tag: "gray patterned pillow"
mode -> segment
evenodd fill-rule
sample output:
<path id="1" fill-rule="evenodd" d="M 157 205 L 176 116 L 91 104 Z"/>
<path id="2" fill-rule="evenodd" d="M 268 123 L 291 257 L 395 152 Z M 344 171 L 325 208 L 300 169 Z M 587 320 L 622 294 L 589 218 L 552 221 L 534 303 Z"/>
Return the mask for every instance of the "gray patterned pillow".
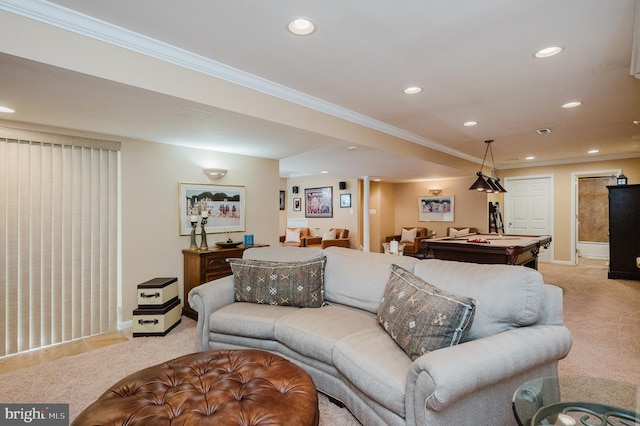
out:
<path id="1" fill-rule="evenodd" d="M 380 324 L 392 338 L 408 355 L 413 360 L 428 352 L 458 344 L 463 336 L 468 332 L 475 312 L 476 301 L 472 298 L 456 295 L 443 291 L 419 278 L 408 271 L 394 264 L 383 298 L 379 307 L 377 317 Z"/>
<path id="2" fill-rule="evenodd" d="M 324 301 L 324 271 L 326 260 L 325 256 L 307 261 L 295 262 L 282 262 L 239 259 L 226 259 L 230 264 L 234 278 L 235 294 L 236 301 L 275 305 L 281 305 L 303 307 L 321 307 Z"/>

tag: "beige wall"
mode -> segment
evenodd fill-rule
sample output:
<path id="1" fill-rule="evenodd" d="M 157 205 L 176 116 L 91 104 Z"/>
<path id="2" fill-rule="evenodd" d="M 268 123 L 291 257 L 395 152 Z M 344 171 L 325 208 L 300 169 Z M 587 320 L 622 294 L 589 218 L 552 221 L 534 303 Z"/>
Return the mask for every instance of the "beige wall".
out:
<path id="1" fill-rule="evenodd" d="M 333 218 L 307 218 L 309 227 L 314 234 L 317 232 L 321 235 L 330 228 L 344 228 L 349 229 L 349 237 L 352 248 L 360 248 L 360 238 L 358 232 L 358 218 L 359 214 L 358 199 L 358 181 L 354 179 L 348 179 L 332 176 L 319 175 L 305 177 L 295 178 L 288 179 L 286 183 L 286 213 L 284 220 L 280 219 L 280 235 L 284 235 L 285 231 L 287 218 L 305 219 L 305 198 L 304 190 L 307 188 L 332 187 L 333 199 Z M 339 198 L 340 194 L 346 194 L 351 193 L 351 208 L 340 208 Z M 293 198 L 301 198 L 301 211 L 293 211 Z M 343 190 L 339 189 L 339 181 L 347 181 L 347 189 Z M 292 186 L 298 186 L 299 190 L 298 194 L 292 194 Z"/>
<path id="2" fill-rule="evenodd" d="M 182 250 L 190 247 L 190 236 L 179 236 L 178 223 L 178 183 L 210 183 L 245 186 L 246 233 L 254 234 L 254 242 L 272 245 L 278 245 L 278 187 L 280 182 L 278 161 L 174 146 L 135 140 L 122 139 L 112 136 L 20 123 L 2 120 L 0 125 L 70 135 L 121 141 L 121 227 L 122 231 L 121 246 L 121 292 L 119 296 L 119 322 L 132 320 L 132 311 L 137 307 L 137 285 L 154 277 L 178 277 L 181 303 L 186 303 L 182 295 L 183 281 L 183 265 Z M 205 167 L 220 167 L 228 169 L 228 174 L 220 180 L 210 181 L 201 170 Z M 209 234 L 207 238 L 210 247 L 223 238 L 223 234 Z M 234 234 L 239 239 L 244 233 Z"/>
<path id="3" fill-rule="evenodd" d="M 509 169 L 500 171 L 501 180 L 511 177 L 536 176 L 543 175 L 552 175 L 554 183 L 554 212 L 553 216 L 554 226 L 553 242 L 554 246 L 554 260 L 560 262 L 569 262 L 571 258 L 571 230 L 573 226 L 573 219 L 571 215 L 571 201 L 572 173 L 579 173 L 602 170 L 610 170 L 621 169 L 628 178 L 629 184 L 640 183 L 640 157 L 631 159 L 578 163 L 561 165 L 534 167 L 517 169 Z"/>
<path id="4" fill-rule="evenodd" d="M 278 244 L 278 200 L 279 170 L 278 161 L 139 141 L 124 140 L 122 147 L 122 321 L 132 319 L 132 311 L 137 305 L 136 294 L 137 284 L 155 277 L 178 276 L 181 302 L 188 303 L 182 297 L 183 262 L 181 250 L 190 246 L 190 236 L 178 236 L 178 183 L 209 183 L 244 186 L 246 199 L 245 232 L 236 233 L 234 239 L 241 239 L 245 233 L 254 234 L 254 242 L 272 245 Z M 228 169 L 228 175 L 213 182 L 201 171 L 205 167 L 219 167 Z M 208 234 L 207 239 L 209 246 L 224 238 L 224 234 Z"/>
<path id="5" fill-rule="evenodd" d="M 482 232 L 488 232 L 488 203 L 487 194 L 475 192 L 468 189 L 476 178 L 471 176 L 467 179 L 453 179 L 414 183 L 395 184 L 395 208 L 394 233 L 399 234 L 401 227 L 414 226 L 422 227 L 436 231 L 437 236 L 446 236 L 448 227 L 453 226 L 476 227 Z M 452 195 L 454 199 L 454 222 L 440 222 L 436 221 L 424 222 L 419 222 L 418 197 L 431 196 L 429 189 L 439 189 L 443 191 L 438 195 Z"/>

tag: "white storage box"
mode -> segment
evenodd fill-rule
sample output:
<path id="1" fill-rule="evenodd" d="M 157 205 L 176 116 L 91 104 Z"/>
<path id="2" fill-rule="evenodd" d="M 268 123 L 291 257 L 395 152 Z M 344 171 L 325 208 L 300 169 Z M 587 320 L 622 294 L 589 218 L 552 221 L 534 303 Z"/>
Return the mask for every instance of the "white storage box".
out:
<path id="1" fill-rule="evenodd" d="M 159 307 L 168 305 L 174 298 L 178 297 L 178 287 L 177 278 L 174 277 L 170 278 L 155 278 L 138 285 L 138 308 L 149 307 Z"/>
<path id="2" fill-rule="evenodd" d="M 159 307 L 140 307 L 133 311 L 133 337 L 152 336 L 164 336 L 181 322 L 180 298 L 176 297 L 167 304 Z"/>

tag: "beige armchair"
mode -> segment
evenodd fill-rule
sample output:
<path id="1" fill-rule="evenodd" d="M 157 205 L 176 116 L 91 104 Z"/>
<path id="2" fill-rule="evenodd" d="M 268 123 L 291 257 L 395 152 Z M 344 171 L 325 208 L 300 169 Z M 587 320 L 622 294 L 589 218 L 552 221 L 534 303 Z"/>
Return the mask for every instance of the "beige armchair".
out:
<path id="1" fill-rule="evenodd" d="M 310 228 L 304 227 L 302 228 L 287 228 L 285 234 L 280 236 L 280 244 L 284 246 L 305 247 L 306 239 L 311 236 Z"/>
<path id="2" fill-rule="evenodd" d="M 348 229 L 339 228 L 330 228 L 328 232 L 332 232 L 335 229 L 336 233 L 335 239 L 329 238 L 325 238 L 326 236 L 307 237 L 305 246 L 308 247 L 314 246 L 319 247 L 323 249 L 327 247 L 333 246 L 337 246 L 341 247 L 350 248 L 349 231 Z"/>
<path id="3" fill-rule="evenodd" d="M 420 244 L 421 241 L 429 238 L 429 233 L 428 229 L 420 227 L 403 227 L 401 233 L 401 234 L 386 237 L 385 242 L 389 242 L 393 240 L 404 243 L 404 254 L 412 256 L 419 254 L 421 249 Z M 413 234 L 413 230 L 415 230 L 415 235 Z"/>

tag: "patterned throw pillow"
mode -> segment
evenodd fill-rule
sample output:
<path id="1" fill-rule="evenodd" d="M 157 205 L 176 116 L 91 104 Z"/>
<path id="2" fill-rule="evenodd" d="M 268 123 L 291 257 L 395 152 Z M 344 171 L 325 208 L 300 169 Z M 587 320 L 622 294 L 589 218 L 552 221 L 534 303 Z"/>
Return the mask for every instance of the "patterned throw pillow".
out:
<path id="1" fill-rule="evenodd" d="M 469 330 L 475 311 L 476 301 L 471 298 L 452 294 L 439 289 L 422 280 L 405 269 L 394 264 L 382 301 L 379 307 L 377 317 L 380 324 L 392 338 L 408 355 L 413 360 L 428 352 L 458 344 L 462 338 Z"/>
<path id="2" fill-rule="evenodd" d="M 275 305 L 279 305 L 303 307 L 321 307 L 324 301 L 324 273 L 326 258 L 320 257 L 312 260 L 299 262 L 281 262 L 239 259 L 228 259 L 234 276 L 235 296 L 236 301 Z"/>

